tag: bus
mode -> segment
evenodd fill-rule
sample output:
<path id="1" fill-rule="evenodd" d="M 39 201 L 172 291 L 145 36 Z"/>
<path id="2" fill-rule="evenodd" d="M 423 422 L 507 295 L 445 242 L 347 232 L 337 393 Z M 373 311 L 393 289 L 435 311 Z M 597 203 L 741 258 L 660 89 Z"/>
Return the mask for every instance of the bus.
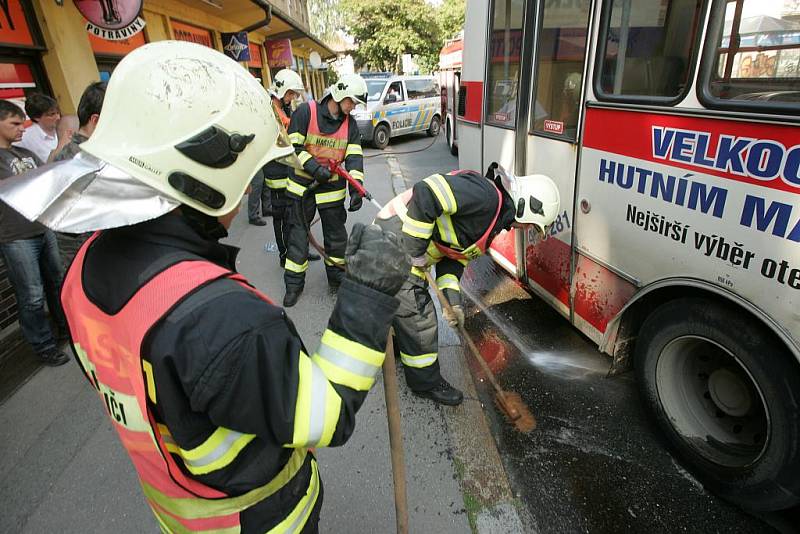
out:
<path id="1" fill-rule="evenodd" d="M 447 42 L 440 52 L 439 59 L 439 82 L 441 94 L 441 115 L 445 129 L 446 141 L 451 154 L 458 155 L 458 140 L 456 126 L 456 118 L 459 99 L 459 93 L 462 63 L 463 37 L 463 31 L 458 36 Z"/>
<path id="2" fill-rule="evenodd" d="M 484 169 L 495 160 L 518 175 L 545 174 L 554 180 L 561 192 L 561 213 L 545 234 L 519 230 L 501 234 L 491 245 L 490 256 L 530 291 L 545 300 L 608 355 L 611 372 L 633 369 L 642 401 L 674 454 L 711 492 L 751 510 L 780 510 L 800 504 L 800 119 L 800 2 L 782 0 L 472 0 L 467 5 L 457 121 L 460 168 Z"/>

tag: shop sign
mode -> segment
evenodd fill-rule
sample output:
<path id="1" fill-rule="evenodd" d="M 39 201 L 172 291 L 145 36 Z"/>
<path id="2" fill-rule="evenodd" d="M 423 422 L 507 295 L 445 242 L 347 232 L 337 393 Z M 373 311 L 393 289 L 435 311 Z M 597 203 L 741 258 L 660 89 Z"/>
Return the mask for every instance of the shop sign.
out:
<path id="1" fill-rule="evenodd" d="M 100 55 L 104 55 L 123 56 L 146 43 L 144 33 L 141 32 L 128 39 L 111 41 L 89 34 L 89 39 L 91 47 L 94 53 Z"/>
<path id="2" fill-rule="evenodd" d="M 174 38 L 178 40 L 197 43 L 214 49 L 211 31 L 185 23 L 173 20 L 172 19 L 171 24 L 173 31 Z"/>
<path id="3" fill-rule="evenodd" d="M 27 23 L 20 0 L 4 0 L 0 2 L 0 43 L 6 45 L 23 45 L 30 46 L 34 45 L 34 41 Z"/>
<path id="4" fill-rule="evenodd" d="M 249 67 L 259 68 L 263 68 L 262 53 L 262 47 L 259 45 L 251 42 L 249 44 L 250 54 Z"/>
<path id="5" fill-rule="evenodd" d="M 229 57 L 237 61 L 250 61 L 250 54 L 249 41 L 246 31 L 232 33 L 222 32 L 221 37 L 223 52 Z"/>
<path id="6" fill-rule="evenodd" d="M 288 39 L 270 40 L 266 41 L 268 61 L 269 68 L 285 68 L 293 66 L 293 58 L 291 41 Z"/>
<path id="7" fill-rule="evenodd" d="M 76 7 L 87 20 L 86 30 L 92 35 L 99 38 L 116 41 L 128 39 L 141 32 L 145 25 L 145 21 L 139 16 L 143 0 L 73 0 Z"/>
<path id="8" fill-rule="evenodd" d="M 24 90 L 36 87 L 32 71 L 28 65 L 20 63 L 0 63 L 0 98 L 8 100 L 12 100 L 19 104 L 21 101 L 24 106 Z"/>

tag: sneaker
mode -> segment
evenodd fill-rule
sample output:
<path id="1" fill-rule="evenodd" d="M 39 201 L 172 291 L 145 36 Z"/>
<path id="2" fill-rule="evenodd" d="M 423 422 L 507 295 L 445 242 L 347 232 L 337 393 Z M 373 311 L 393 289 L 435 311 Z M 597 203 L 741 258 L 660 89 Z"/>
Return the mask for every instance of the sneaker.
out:
<path id="1" fill-rule="evenodd" d="M 286 292 L 283 301 L 283 306 L 287 308 L 295 305 L 298 301 L 302 293 L 302 289 L 292 288 L 286 289 Z"/>
<path id="2" fill-rule="evenodd" d="M 39 354 L 39 356 L 43 364 L 49 366 L 53 366 L 53 367 L 62 365 L 68 362 L 70 358 L 63 352 L 56 348 L 51 348 Z"/>
<path id="3" fill-rule="evenodd" d="M 463 400 L 463 393 L 449 384 L 446 380 L 442 378 L 439 383 L 430 390 L 422 391 L 413 391 L 414 394 L 421 397 L 430 399 L 439 404 L 454 406 L 461 404 Z"/>
<path id="4" fill-rule="evenodd" d="M 265 220 L 261 219 L 249 219 L 249 224 L 257 226 L 264 226 L 267 224 Z"/>

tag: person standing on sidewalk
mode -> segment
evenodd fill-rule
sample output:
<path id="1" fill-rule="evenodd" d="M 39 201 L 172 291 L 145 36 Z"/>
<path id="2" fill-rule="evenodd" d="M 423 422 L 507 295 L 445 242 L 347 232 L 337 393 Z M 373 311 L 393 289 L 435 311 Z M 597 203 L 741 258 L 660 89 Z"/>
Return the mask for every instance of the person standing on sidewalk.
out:
<path id="1" fill-rule="evenodd" d="M 398 294 L 401 303 L 393 324 L 408 386 L 416 394 L 444 405 L 459 405 L 464 395 L 441 376 L 438 358 L 438 322 L 434 305 L 429 292 L 424 270 L 435 266 L 436 282 L 453 308 L 453 314 L 445 313 L 445 319 L 453 328 L 464 323 L 459 281 L 468 262 L 485 253 L 495 236 L 515 225 L 532 224 L 542 231 L 556 218 L 560 204 L 559 193 L 554 183 L 544 175 L 520 177 L 510 176 L 494 162 L 485 177 L 474 171 L 454 171 L 445 175 L 435 174 L 416 183 L 413 188 L 391 200 L 378 214 L 376 223 L 387 231 L 402 233 L 404 247 L 411 257 L 413 266 L 406 282 Z"/>
<path id="2" fill-rule="evenodd" d="M 290 166 L 273 160 L 265 166 L 263 170 L 265 179 L 266 193 L 269 197 L 268 202 L 264 202 L 264 195 L 262 195 L 262 206 L 271 205 L 271 213 L 273 220 L 273 227 L 279 254 L 280 267 L 284 267 L 287 251 L 286 243 L 288 231 L 287 213 L 290 202 L 286 194 L 287 181 L 290 174 Z M 283 69 L 276 73 L 270 92 L 273 109 L 284 128 L 288 129 L 293 110 L 291 105 L 300 95 L 304 94 L 305 89 L 300 75 L 290 69 Z M 308 251 L 308 261 L 320 260 L 320 256 Z"/>
<path id="3" fill-rule="evenodd" d="M 318 349 L 309 353 L 286 314 L 235 271 L 237 249 L 219 243 L 236 214 L 252 176 L 269 161 L 291 155 L 293 148 L 277 141 L 281 133 L 266 90 L 235 61 L 208 47 L 186 42 L 162 41 L 141 46 L 121 60 L 110 80 L 101 119 L 93 136 L 81 145 L 82 156 L 52 167 L 5 190 L 0 185 L 0 198 L 29 206 L 26 212 L 61 229 L 99 230 L 79 251 L 67 274 L 62 295 L 77 359 L 132 460 L 145 497 L 163 532 L 316 532 L 323 492 L 312 448 L 343 445 L 354 430 L 355 417 L 382 366 L 389 326 L 399 301 L 394 297 L 411 265 L 398 239 L 375 226 L 355 225 L 344 256 L 349 269 Z M 57 175 L 71 187 L 41 199 L 41 183 Z"/>
<path id="4" fill-rule="evenodd" d="M 53 161 L 61 161 L 72 159 L 80 150 L 80 145 L 91 137 L 98 123 L 104 100 L 106 88 L 106 82 L 96 82 L 89 85 L 84 91 L 79 102 L 77 115 L 78 115 L 79 126 L 76 132 L 72 136 L 70 141 L 54 156 Z"/>
<path id="5" fill-rule="evenodd" d="M 63 339 L 67 335 L 66 324 L 59 300 L 59 292 L 63 278 L 64 268 L 54 233 L 39 223 L 29 221 L 5 203 L 0 201 L 0 251 L 5 262 L 8 277 L 16 295 L 19 324 L 24 337 L 45 365 L 56 366 L 66 363 L 69 359 L 58 347 L 59 340 L 48 319 L 45 309 L 45 301 Z M 25 115 L 18 106 L 10 101 L 0 100 L 0 181 L 24 173 L 41 166 L 42 162 L 32 151 L 11 144 L 22 139 Z"/>
<path id="6" fill-rule="evenodd" d="M 317 210 L 322 221 L 325 252 L 328 257 L 325 261 L 329 287 L 334 291 L 340 286 L 343 275 L 344 253 L 347 236 L 344 202 L 346 195 L 346 180 L 331 172 L 330 165 L 343 165 L 353 178 L 363 183 L 363 152 L 357 122 L 349 115 L 358 104 L 367 104 L 367 84 L 358 74 L 349 74 L 341 77 L 331 88 L 331 92 L 318 102 L 313 100 L 298 107 L 291 118 L 288 133 L 304 169 L 293 169 L 287 184 L 287 195 L 291 200 L 284 278 L 286 290 L 283 305 L 290 308 L 296 304 L 304 288 L 306 271 L 308 267 L 309 226 Z M 349 183 L 350 201 L 348 211 L 354 212 L 361 208 L 364 200 Z"/>
<path id="7" fill-rule="evenodd" d="M 56 129 L 61 116 L 57 101 L 52 97 L 39 93 L 33 93 L 26 97 L 25 106 L 25 112 L 33 123 L 25 130 L 21 139 L 14 143 L 18 147 L 24 148 L 32 152 L 43 162 L 47 162 L 51 154 L 58 147 L 58 141 Z"/>

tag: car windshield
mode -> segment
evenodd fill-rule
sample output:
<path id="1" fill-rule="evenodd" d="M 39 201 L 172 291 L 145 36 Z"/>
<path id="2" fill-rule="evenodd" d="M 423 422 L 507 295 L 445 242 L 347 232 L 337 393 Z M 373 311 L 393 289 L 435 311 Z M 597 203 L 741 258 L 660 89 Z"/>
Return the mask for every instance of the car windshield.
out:
<path id="1" fill-rule="evenodd" d="M 387 81 L 386 79 L 376 79 L 374 80 L 366 80 L 368 91 L 368 101 L 376 101 L 380 99 L 382 93 Z"/>

